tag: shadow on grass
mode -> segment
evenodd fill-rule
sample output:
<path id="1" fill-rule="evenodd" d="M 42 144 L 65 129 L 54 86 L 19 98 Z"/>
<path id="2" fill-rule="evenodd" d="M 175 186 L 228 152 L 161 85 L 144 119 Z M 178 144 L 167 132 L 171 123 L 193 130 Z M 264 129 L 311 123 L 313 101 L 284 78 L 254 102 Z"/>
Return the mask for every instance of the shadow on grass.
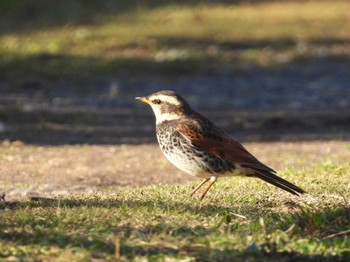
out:
<path id="1" fill-rule="evenodd" d="M 211 47 L 215 47 L 222 51 L 231 51 L 260 50 L 267 48 L 273 51 L 278 51 L 293 50 L 296 48 L 311 48 L 314 46 L 328 48 L 334 45 L 346 45 L 350 44 L 350 39 L 338 38 L 310 39 L 303 41 L 293 38 L 280 37 L 276 40 L 268 39 L 262 39 L 251 41 L 234 41 L 220 40 L 212 38 L 201 38 L 174 36 L 153 36 L 152 39 L 155 39 L 158 45 L 163 48 L 197 48 L 205 50 L 205 48 Z M 344 59 L 344 56 L 339 56 L 339 59 Z M 298 47 L 298 43 L 303 46 Z M 129 48 L 134 46 L 124 46 Z M 306 54 L 306 58 L 311 54 Z"/>
<path id="2" fill-rule="evenodd" d="M 29 76 L 33 78 L 56 79 L 63 77 L 67 78 L 72 77 L 77 80 L 80 78 L 89 78 L 117 76 L 126 79 L 132 79 L 136 77 L 174 77 L 182 75 L 191 75 L 206 71 L 206 64 L 213 61 L 206 59 L 191 58 L 182 60 L 171 60 L 159 62 L 151 58 L 143 58 L 135 57 L 110 59 L 95 57 L 78 57 L 63 55 L 56 55 L 43 53 L 39 55 L 29 56 L 22 58 L 11 58 L 0 60 L 0 75 L 2 79 L 13 79 L 24 78 Z"/>
<path id="3" fill-rule="evenodd" d="M 180 213 L 183 211 L 192 213 L 197 215 L 212 216 L 213 214 L 224 215 L 228 215 L 236 207 L 232 206 L 222 206 L 215 203 L 197 201 L 191 202 L 179 200 L 176 201 L 165 198 L 161 198 L 148 200 L 147 197 L 143 198 L 141 193 L 138 198 L 125 200 L 121 197 L 113 197 L 106 199 L 102 199 L 98 197 L 89 199 L 83 198 L 60 198 L 32 197 L 27 201 L 0 201 L 0 209 L 17 210 L 22 210 L 42 208 L 66 208 L 71 209 L 83 207 L 87 207 L 91 208 L 95 207 L 100 208 L 119 208 L 126 207 L 138 209 L 140 208 L 159 209 L 168 212 L 176 212 Z M 334 223 L 340 226 L 347 227 L 348 223 L 350 226 L 350 208 L 344 200 L 344 204 L 339 204 L 333 207 L 316 208 L 306 205 L 298 203 L 288 198 L 284 201 L 268 198 L 257 200 L 257 203 L 246 203 L 244 207 L 240 207 L 240 211 L 241 215 L 246 216 L 250 219 L 256 219 L 260 216 L 267 216 L 278 219 L 287 223 L 283 226 L 286 230 L 292 223 L 297 223 L 301 227 L 308 227 L 307 223 L 318 223 L 321 225 L 324 223 Z M 279 210 L 272 208 L 280 205 L 293 210 L 293 215 L 289 214 L 284 218 L 281 218 Z M 344 220 L 334 220 L 332 219 L 344 217 Z M 263 210 L 257 209 L 259 205 L 263 206 Z M 315 231 L 315 228 L 311 229 Z"/>
<path id="4" fill-rule="evenodd" d="M 77 81 L 84 78 L 109 77 L 116 77 L 129 80 L 140 78 L 166 78 L 186 76 L 219 74 L 228 67 L 233 70 L 230 74 L 235 74 L 246 71 L 251 72 L 259 70 L 274 73 L 297 66 L 302 67 L 304 62 L 314 60 L 315 64 L 324 64 L 335 62 L 348 66 L 350 60 L 348 54 L 333 54 L 329 53 L 333 45 L 338 45 L 345 48 L 350 44 L 350 40 L 338 38 L 330 38 L 310 40 L 301 43 L 302 47 L 298 46 L 299 42 L 295 39 L 288 38 L 252 40 L 226 41 L 208 38 L 150 36 L 157 44 L 157 50 L 182 50 L 193 49 L 201 52 L 200 56 L 191 54 L 191 51 L 188 56 L 175 55 L 158 60 L 150 54 L 149 58 L 134 56 L 109 59 L 104 57 L 88 56 L 72 56 L 60 54 L 44 53 L 19 57 L 8 54 L 0 60 L 0 76 L 1 80 L 10 79 L 16 79 L 29 77 L 33 78 L 52 79 L 56 80 L 62 77 L 71 78 Z M 263 50 L 267 50 L 265 59 L 271 59 L 271 63 L 264 66 L 259 65 L 256 61 L 250 62 L 242 56 L 242 52 L 253 50 L 260 54 Z M 272 62 L 275 54 L 268 54 L 269 50 L 277 53 L 281 51 L 293 51 L 290 59 L 282 63 Z M 119 50 L 144 48 L 142 41 L 124 46 L 118 46 Z M 229 61 L 223 58 L 227 51 L 231 52 Z M 210 51 L 212 47 L 217 51 Z M 100 39 L 100 41 L 107 41 L 108 40 Z M 146 53 L 151 51 L 146 49 Z"/>
<path id="5" fill-rule="evenodd" d="M 338 255 L 308 255 L 302 254 L 296 251 L 278 251 L 271 248 L 271 243 L 264 243 L 260 246 L 251 245 L 244 249 L 237 249 L 225 247 L 219 249 L 203 245 L 187 244 L 183 244 L 177 247 L 171 247 L 174 245 L 167 245 L 167 243 L 147 244 L 141 245 L 125 243 L 123 237 L 121 240 L 119 253 L 122 258 L 131 259 L 144 256 L 149 259 L 161 256 L 176 257 L 180 258 L 184 256 L 194 257 L 198 261 L 234 261 L 250 259 L 255 259 L 259 261 L 344 261 L 349 257 L 349 253 L 345 251 Z M 24 245 L 29 246 L 34 244 L 39 245 L 43 248 L 59 247 L 63 249 L 77 248 L 86 250 L 92 258 L 99 259 L 114 257 L 115 253 L 115 238 L 108 239 L 95 237 L 89 237 L 89 241 L 85 236 L 72 236 L 65 233 L 59 234 L 47 234 L 47 230 L 44 232 L 35 232 L 35 237 L 33 240 L 33 234 L 24 232 L 8 235 L 0 232 L 0 239 L 5 243 L 7 242 L 14 243 L 19 246 Z M 30 258 L 30 252 L 25 253 L 17 252 L 15 257 Z M 7 257 L 6 255 L 0 256 L 1 257 Z M 189 236 L 187 232 L 185 237 Z"/>
<path id="6" fill-rule="evenodd" d="M 43 29 L 48 29 L 54 27 L 61 27 L 67 25 L 82 25 L 97 24 L 107 16 L 112 15 L 117 15 L 130 12 L 136 12 L 139 10 L 149 10 L 157 8 L 175 5 L 180 5 L 186 7 L 196 6 L 201 4 L 216 5 L 233 5 L 248 2 L 245 0 L 216 0 L 215 2 L 208 0 L 194 0 L 190 1 L 184 0 L 123 0 L 119 1 L 103 0 L 98 1 L 86 0 L 63 0 L 53 2 L 49 0 L 29 0 L 25 1 L 17 0 L 5 0 L 0 3 L 0 34 L 4 34 L 14 32 L 28 32 Z M 260 4 L 266 2 L 276 2 L 276 0 L 249 0 L 249 3 L 256 3 Z"/>
<path id="7" fill-rule="evenodd" d="M 201 261 L 226 261 L 232 259 L 252 257 L 258 259 L 269 259 L 269 261 L 344 261 L 350 254 L 344 250 L 337 255 L 305 255 L 295 251 L 285 251 L 281 252 L 277 250 L 276 240 L 268 238 L 261 244 L 254 243 L 246 248 L 240 250 L 224 246 L 220 249 L 210 247 L 210 244 L 198 244 L 185 242 L 179 244 L 175 247 L 166 243 L 147 244 L 148 240 L 147 235 L 166 234 L 183 239 L 208 237 L 212 234 L 223 234 L 215 231 L 218 229 L 199 226 L 194 228 L 170 223 L 162 224 L 151 222 L 135 227 L 126 222 L 117 227 L 109 225 L 108 219 L 103 222 L 103 227 L 95 223 L 84 223 L 70 224 L 70 228 L 75 228 L 79 233 L 83 228 L 85 232 L 95 232 L 88 237 L 79 235 L 72 235 L 56 229 L 60 222 L 59 217 L 55 216 L 47 220 L 44 213 L 40 216 L 46 219 L 26 219 L 22 221 L 20 216 L 14 224 L 0 223 L 1 228 L 9 228 L 23 224 L 32 228 L 33 232 L 27 230 L 17 231 L 0 231 L 0 239 L 6 243 L 6 241 L 20 245 L 40 244 L 40 246 L 67 248 L 66 246 L 83 248 L 102 257 L 115 254 L 115 235 L 121 240 L 121 255 L 130 258 L 137 256 L 149 256 L 166 255 L 170 256 L 189 255 Z M 216 215 L 223 216 L 227 215 L 229 209 L 212 204 L 207 204 L 200 206 L 194 206 L 190 203 L 171 203 L 161 200 L 155 202 L 148 200 L 129 200 L 125 201 L 114 199 L 104 200 L 52 199 L 38 198 L 39 201 L 17 202 L 4 202 L 0 204 L 1 209 L 7 208 L 7 212 L 19 210 L 33 210 L 55 208 L 71 209 L 96 207 L 112 209 L 127 206 L 135 209 L 148 207 L 152 209 L 161 209 L 166 213 L 173 212 L 181 213 L 185 210 L 195 215 L 212 216 Z M 332 208 L 328 207 L 317 211 L 300 208 L 291 215 L 283 216 L 277 211 L 271 211 L 274 222 L 272 226 L 268 226 L 268 231 L 278 228 L 286 229 L 295 224 L 297 228 L 297 234 L 301 234 L 301 238 L 309 238 L 310 241 L 323 242 L 327 245 L 332 245 L 332 240 L 319 240 L 320 232 L 331 234 L 349 226 L 350 207 L 340 205 Z M 257 223 L 258 217 L 267 217 L 266 210 L 261 212 L 248 203 L 240 213 L 248 217 L 252 213 L 257 213 L 249 223 Z M 144 244 L 128 244 L 126 240 L 131 237 L 135 238 L 135 234 L 142 240 L 145 236 Z M 98 232 L 90 229 L 99 228 Z M 342 236 L 335 238 L 341 240 Z"/>

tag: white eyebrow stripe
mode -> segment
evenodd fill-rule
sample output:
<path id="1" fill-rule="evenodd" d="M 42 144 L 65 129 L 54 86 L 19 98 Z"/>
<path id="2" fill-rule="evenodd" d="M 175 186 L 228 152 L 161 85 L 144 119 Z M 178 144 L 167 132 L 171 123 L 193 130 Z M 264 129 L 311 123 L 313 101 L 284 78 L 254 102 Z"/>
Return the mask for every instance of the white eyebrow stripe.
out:
<path id="1" fill-rule="evenodd" d="M 157 99 L 158 99 L 162 101 L 167 102 L 170 104 L 176 105 L 180 105 L 180 102 L 175 98 L 170 96 L 162 95 L 161 94 L 159 95 L 149 97 L 152 99 L 150 100 Z"/>

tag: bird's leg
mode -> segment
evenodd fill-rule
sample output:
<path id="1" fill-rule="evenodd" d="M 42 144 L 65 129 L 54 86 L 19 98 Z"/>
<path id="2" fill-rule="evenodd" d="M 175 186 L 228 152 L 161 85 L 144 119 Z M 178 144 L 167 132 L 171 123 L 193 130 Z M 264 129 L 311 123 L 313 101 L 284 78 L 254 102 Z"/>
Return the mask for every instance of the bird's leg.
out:
<path id="1" fill-rule="evenodd" d="M 202 194 L 200 200 L 202 200 L 205 196 L 208 191 L 215 182 L 216 182 L 217 178 L 218 177 L 213 176 L 210 178 L 211 182 L 209 185 Z"/>
<path id="2" fill-rule="evenodd" d="M 198 191 L 198 189 L 204 185 L 209 179 L 210 178 L 208 178 L 204 179 L 192 192 L 191 190 L 190 197 L 192 197 L 194 193 Z"/>

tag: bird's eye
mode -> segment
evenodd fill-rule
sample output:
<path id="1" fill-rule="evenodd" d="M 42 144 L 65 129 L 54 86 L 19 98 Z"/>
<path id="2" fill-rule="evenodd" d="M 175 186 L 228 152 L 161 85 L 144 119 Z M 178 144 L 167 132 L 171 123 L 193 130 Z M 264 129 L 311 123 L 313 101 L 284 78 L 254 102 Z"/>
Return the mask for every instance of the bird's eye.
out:
<path id="1" fill-rule="evenodd" d="M 162 102 L 162 101 L 158 99 L 155 99 L 151 102 L 154 104 L 161 104 Z"/>

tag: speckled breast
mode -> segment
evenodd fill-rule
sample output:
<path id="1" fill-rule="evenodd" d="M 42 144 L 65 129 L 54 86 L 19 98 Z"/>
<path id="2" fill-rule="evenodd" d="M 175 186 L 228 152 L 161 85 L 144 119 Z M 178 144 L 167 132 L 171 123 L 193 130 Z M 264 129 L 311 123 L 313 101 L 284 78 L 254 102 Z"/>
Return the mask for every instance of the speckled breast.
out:
<path id="1" fill-rule="evenodd" d="M 165 121 L 157 125 L 156 130 L 158 142 L 163 153 L 168 160 L 178 168 L 187 173 L 193 176 L 207 178 L 216 174 L 223 174 L 234 170 L 234 165 L 229 162 L 202 151 L 198 148 L 194 147 L 189 140 L 183 137 L 176 129 L 176 120 L 172 121 Z"/>

